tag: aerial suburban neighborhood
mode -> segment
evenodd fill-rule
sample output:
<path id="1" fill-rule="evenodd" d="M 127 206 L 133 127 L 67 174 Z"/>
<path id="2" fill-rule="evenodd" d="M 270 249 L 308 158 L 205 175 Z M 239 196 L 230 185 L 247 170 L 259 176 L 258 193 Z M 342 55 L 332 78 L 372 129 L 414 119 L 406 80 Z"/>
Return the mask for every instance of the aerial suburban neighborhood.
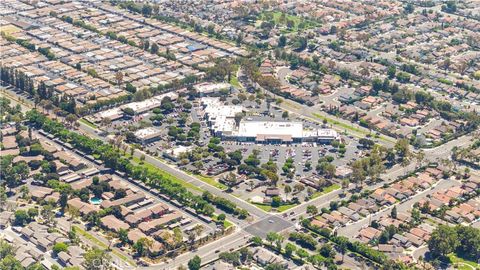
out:
<path id="1" fill-rule="evenodd" d="M 480 0 L 24 0 L 1 0 L 0 11 L 0 270 L 181 270 L 379 269 L 383 270 L 480 269 Z"/>

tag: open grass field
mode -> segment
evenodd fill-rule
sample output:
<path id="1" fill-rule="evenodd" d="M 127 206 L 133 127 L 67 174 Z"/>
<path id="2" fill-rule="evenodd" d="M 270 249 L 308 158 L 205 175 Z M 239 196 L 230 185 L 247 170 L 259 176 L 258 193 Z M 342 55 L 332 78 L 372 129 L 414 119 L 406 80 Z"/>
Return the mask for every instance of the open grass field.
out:
<path id="1" fill-rule="evenodd" d="M 452 253 L 453 254 L 449 254 L 448 257 L 449 258 L 451 263 L 455 268 L 455 269 L 466 270 L 473 270 L 480 269 L 480 265 L 478 263 L 461 258 Z"/>
<path id="2" fill-rule="evenodd" d="M 207 176 L 199 174 L 192 174 L 188 172 L 185 172 L 190 175 L 191 175 L 204 182 L 219 189 L 224 190 L 228 189 L 229 188 L 225 185 L 216 181 L 214 178 Z"/>
<path id="3" fill-rule="evenodd" d="M 87 120 L 83 118 L 79 119 L 78 121 L 94 129 L 95 129 L 99 128 L 94 124 Z"/>
<path id="4" fill-rule="evenodd" d="M 280 30 L 285 33 L 300 31 L 298 30 L 313 28 L 320 25 L 319 23 L 314 21 L 305 19 L 299 16 L 288 14 L 278 11 L 274 12 L 270 11 L 265 11 L 260 14 L 259 18 L 256 23 L 256 26 L 259 27 L 263 21 L 274 21 L 278 25 L 284 26 L 284 29 Z M 293 26 L 288 29 L 287 24 L 288 20 L 289 21 L 293 22 Z"/>
<path id="5" fill-rule="evenodd" d="M 334 184 L 325 188 L 321 191 L 315 192 L 312 197 L 312 199 L 316 198 L 323 195 L 331 192 L 335 190 L 337 190 L 341 188 L 340 185 L 336 184 Z"/>
<path id="6" fill-rule="evenodd" d="M 160 169 L 149 163 L 145 162 L 141 162 L 140 158 L 136 157 L 133 157 L 132 160 L 135 165 L 137 165 L 141 166 L 145 168 L 149 171 L 151 172 L 155 172 L 161 175 L 164 179 L 168 179 L 175 183 L 177 183 L 183 186 L 188 189 L 195 190 L 202 192 L 203 190 L 200 188 L 177 177 L 170 174 Z"/>
<path id="7" fill-rule="evenodd" d="M 9 24 L 8 25 L 2 26 L 0 28 L 0 32 L 3 32 L 8 35 L 12 35 L 13 34 L 21 31 L 21 29 L 13 25 Z"/>

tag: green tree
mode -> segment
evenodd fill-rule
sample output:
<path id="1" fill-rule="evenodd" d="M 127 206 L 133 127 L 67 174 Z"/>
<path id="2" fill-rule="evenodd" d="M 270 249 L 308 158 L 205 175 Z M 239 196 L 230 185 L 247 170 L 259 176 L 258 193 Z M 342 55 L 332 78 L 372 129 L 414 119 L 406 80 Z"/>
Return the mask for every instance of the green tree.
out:
<path id="1" fill-rule="evenodd" d="M 131 108 L 123 108 L 122 110 L 125 115 L 132 116 L 135 114 L 134 110 Z"/>
<path id="2" fill-rule="evenodd" d="M 272 197 L 272 199 L 271 206 L 274 207 L 279 207 L 281 205 L 282 201 L 280 197 L 279 196 L 276 196 Z"/>
<path id="3" fill-rule="evenodd" d="M 306 211 L 309 214 L 313 216 L 317 215 L 318 213 L 318 208 L 316 206 L 312 205 L 308 205 Z"/>
<path id="4" fill-rule="evenodd" d="M 278 42 L 278 47 L 282 48 L 286 46 L 287 42 L 287 40 L 285 36 L 283 35 L 281 35 Z"/>
<path id="5" fill-rule="evenodd" d="M 456 229 L 458 237 L 460 243 L 456 252 L 469 259 L 473 260 L 477 260 L 480 256 L 480 230 L 469 226 L 458 226 L 454 229 Z"/>
<path id="6" fill-rule="evenodd" d="M 285 247 L 285 254 L 287 257 L 291 257 L 294 252 L 296 251 L 296 247 L 295 245 L 291 243 L 287 243 Z"/>
<path id="7" fill-rule="evenodd" d="M 393 66 L 389 66 L 387 73 L 388 77 L 391 79 L 393 79 L 395 77 L 396 71 L 396 67 L 392 65 Z M 388 90 L 386 89 L 384 88 L 384 90 Z"/>
<path id="8" fill-rule="evenodd" d="M 404 8 L 404 12 L 407 14 L 410 14 L 414 12 L 414 7 L 412 3 L 408 3 Z"/>
<path id="9" fill-rule="evenodd" d="M 227 216 L 223 213 L 222 213 L 217 216 L 217 220 L 222 223 L 225 221 L 226 217 Z"/>
<path id="10" fill-rule="evenodd" d="M 1 186 L 0 187 L 0 212 L 3 211 L 7 203 L 7 199 L 8 199 L 5 189 L 5 187 Z"/>
<path id="11" fill-rule="evenodd" d="M 14 215 L 15 219 L 14 220 L 14 224 L 18 226 L 23 226 L 28 223 L 30 222 L 30 217 L 26 210 L 17 210 Z"/>
<path id="12" fill-rule="evenodd" d="M 256 246 L 261 246 L 263 241 L 262 240 L 260 237 L 256 236 L 253 237 L 249 240 Z"/>
<path id="13" fill-rule="evenodd" d="M 4 258 L 10 255 L 12 256 L 16 255 L 15 254 L 16 249 L 5 240 L 4 239 L 0 239 L 0 258 Z"/>
<path id="14" fill-rule="evenodd" d="M 391 211 L 391 215 L 390 216 L 395 219 L 397 218 L 397 208 L 398 207 L 394 206 Z"/>
<path id="15" fill-rule="evenodd" d="M 125 229 L 121 228 L 118 232 L 118 236 L 120 240 L 123 245 L 127 244 L 129 240 L 128 237 L 128 231 Z"/>
<path id="16" fill-rule="evenodd" d="M 410 156 L 410 149 L 409 140 L 407 139 L 398 139 L 394 147 L 398 156 L 399 156 L 401 160 L 408 159 Z"/>
<path id="17" fill-rule="evenodd" d="M 327 258 L 331 258 L 333 259 L 335 257 L 336 253 L 335 251 L 330 244 L 326 243 L 321 247 L 319 252 L 320 252 L 321 255 Z"/>
<path id="18" fill-rule="evenodd" d="M 338 247 L 338 249 L 342 255 L 342 263 L 344 260 L 344 256 L 348 248 L 349 241 L 348 238 L 344 237 L 345 236 L 340 236 L 339 238 L 338 236 L 336 243 Z"/>
<path id="19" fill-rule="evenodd" d="M 266 239 L 272 246 L 273 242 L 275 242 L 280 236 L 275 232 L 270 232 L 268 233 L 267 234 Z"/>
<path id="20" fill-rule="evenodd" d="M 428 246 L 431 253 L 434 258 L 439 257 L 444 257 L 448 254 L 456 250 L 460 243 L 456 232 L 455 228 L 444 225 L 440 225 L 432 232 L 431 237 L 428 241 Z"/>
<path id="21" fill-rule="evenodd" d="M 68 245 L 66 243 L 60 242 L 58 243 L 57 243 L 53 246 L 52 251 L 56 254 L 57 254 L 63 251 L 64 252 L 66 252 L 68 249 Z"/>
<path id="22" fill-rule="evenodd" d="M 136 87 L 132 85 L 132 84 L 128 82 L 125 87 L 126 91 L 130 92 L 131 93 L 136 93 L 137 91 Z"/>
<path id="23" fill-rule="evenodd" d="M 1 260 L 0 261 L 0 269 L 11 270 L 24 270 L 24 268 L 18 260 L 12 255 L 9 255 L 7 256 Z"/>
<path id="24" fill-rule="evenodd" d="M 296 252 L 299 257 L 301 258 L 305 258 L 309 256 L 309 253 L 304 249 L 298 249 Z"/>
<path id="25" fill-rule="evenodd" d="M 265 270 L 284 270 L 286 269 L 282 264 L 278 263 L 272 263 L 268 265 L 265 268 Z"/>
<path id="26" fill-rule="evenodd" d="M 199 270 L 201 266 L 201 261 L 200 257 L 196 255 L 197 256 L 193 257 L 190 261 L 189 259 L 188 266 L 189 270 Z"/>
<path id="27" fill-rule="evenodd" d="M 88 251 L 84 254 L 84 264 L 86 269 L 93 270 L 102 270 L 107 268 L 110 267 L 111 257 L 107 252 L 107 251 L 99 249 L 95 247 L 94 248 Z"/>

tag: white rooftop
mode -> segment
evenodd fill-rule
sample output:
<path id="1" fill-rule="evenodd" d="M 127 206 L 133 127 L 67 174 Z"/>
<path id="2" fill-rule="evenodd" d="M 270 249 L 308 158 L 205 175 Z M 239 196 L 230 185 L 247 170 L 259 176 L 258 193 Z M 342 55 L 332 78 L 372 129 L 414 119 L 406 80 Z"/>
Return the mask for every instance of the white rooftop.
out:
<path id="1" fill-rule="evenodd" d="M 146 127 L 148 128 L 141 129 L 136 131 L 134 134 L 137 138 L 141 139 L 145 139 L 150 137 L 154 135 L 156 135 L 160 133 L 160 130 L 153 127 Z"/>
<path id="2" fill-rule="evenodd" d="M 303 124 L 300 122 L 278 121 L 241 121 L 239 127 L 237 136 L 244 137 L 255 137 L 260 134 L 261 135 L 268 135 L 275 136 L 273 135 L 282 136 L 290 136 L 293 138 L 299 138 L 303 137 Z"/>
<path id="3" fill-rule="evenodd" d="M 211 123 L 211 128 L 216 132 L 233 132 L 235 128 L 235 122 L 234 118 L 237 113 L 241 113 L 244 109 L 243 106 L 237 105 L 223 105 L 219 98 L 202 98 L 201 101 L 205 107 L 204 111 L 207 115 L 208 119 Z"/>
<path id="4" fill-rule="evenodd" d="M 194 86 L 194 87 L 198 92 L 203 93 L 213 93 L 211 92 L 219 91 L 225 89 L 229 89 L 231 85 L 227 83 L 202 83 Z"/>

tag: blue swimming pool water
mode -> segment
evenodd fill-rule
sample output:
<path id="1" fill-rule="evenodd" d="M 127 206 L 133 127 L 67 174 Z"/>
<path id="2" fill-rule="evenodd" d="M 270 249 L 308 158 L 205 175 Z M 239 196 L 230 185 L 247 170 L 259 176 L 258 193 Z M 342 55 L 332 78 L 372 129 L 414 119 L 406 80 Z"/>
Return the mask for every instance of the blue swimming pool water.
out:
<path id="1" fill-rule="evenodd" d="M 101 203 L 103 201 L 101 200 L 103 199 L 99 198 L 93 197 L 95 198 L 91 198 L 90 201 L 92 204 L 97 205 Z"/>

